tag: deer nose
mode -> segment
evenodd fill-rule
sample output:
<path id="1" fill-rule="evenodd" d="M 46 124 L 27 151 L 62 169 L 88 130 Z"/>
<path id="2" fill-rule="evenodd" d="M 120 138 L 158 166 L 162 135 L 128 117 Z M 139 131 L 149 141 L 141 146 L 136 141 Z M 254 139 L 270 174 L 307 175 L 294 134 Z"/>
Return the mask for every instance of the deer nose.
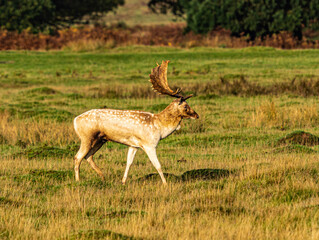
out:
<path id="1" fill-rule="evenodd" d="M 195 117 L 196 120 L 197 118 L 198 120 L 199 116 L 195 111 L 195 115 L 194 113 Z"/>

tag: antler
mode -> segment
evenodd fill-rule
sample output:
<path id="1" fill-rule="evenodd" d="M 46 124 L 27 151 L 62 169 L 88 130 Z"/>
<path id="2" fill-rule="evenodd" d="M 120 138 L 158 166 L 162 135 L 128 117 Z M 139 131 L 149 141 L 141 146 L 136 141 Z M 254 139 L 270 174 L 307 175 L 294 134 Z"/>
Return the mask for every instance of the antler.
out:
<path id="1" fill-rule="evenodd" d="M 191 95 L 184 97 L 178 94 L 182 91 L 179 87 L 175 92 L 168 86 L 167 77 L 167 71 L 168 63 L 171 61 L 167 60 L 168 61 L 162 61 L 161 65 L 157 65 L 157 67 L 153 68 L 151 74 L 149 75 L 150 77 L 150 82 L 152 83 L 152 87 L 154 91 L 159 93 L 160 94 L 168 95 L 173 97 L 180 98 L 183 100 L 185 100 L 193 96 Z"/>

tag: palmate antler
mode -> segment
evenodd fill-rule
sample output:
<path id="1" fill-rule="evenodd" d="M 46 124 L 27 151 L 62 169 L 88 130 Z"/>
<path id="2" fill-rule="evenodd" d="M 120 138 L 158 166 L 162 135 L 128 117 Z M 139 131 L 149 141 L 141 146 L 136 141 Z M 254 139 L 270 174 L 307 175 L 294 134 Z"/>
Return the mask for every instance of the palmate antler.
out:
<path id="1" fill-rule="evenodd" d="M 151 74 L 149 75 L 150 77 L 150 81 L 152 85 L 154 91 L 159 93 L 160 94 L 168 95 L 173 97 L 180 98 L 184 101 L 189 98 L 193 96 L 194 95 L 190 95 L 185 97 L 179 94 L 182 91 L 179 87 L 175 92 L 168 86 L 167 77 L 167 70 L 168 64 L 170 61 L 168 60 L 166 61 L 162 61 L 162 64 L 160 65 L 157 64 L 157 67 L 153 68 Z"/>

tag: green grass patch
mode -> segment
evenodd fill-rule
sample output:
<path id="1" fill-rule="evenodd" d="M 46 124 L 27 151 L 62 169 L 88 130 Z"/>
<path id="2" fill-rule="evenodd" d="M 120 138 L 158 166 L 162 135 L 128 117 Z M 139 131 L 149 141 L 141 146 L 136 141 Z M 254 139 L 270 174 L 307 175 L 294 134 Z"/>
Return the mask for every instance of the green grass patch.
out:
<path id="1" fill-rule="evenodd" d="M 273 150 L 274 153 L 299 153 L 312 154 L 317 152 L 317 151 L 308 147 L 300 145 L 294 144 L 292 145 L 285 146 L 281 147 L 278 147 Z"/>
<path id="2" fill-rule="evenodd" d="M 80 147 L 76 144 L 77 145 L 69 145 L 65 148 L 61 148 L 53 146 L 49 146 L 45 145 L 41 146 L 30 146 L 28 147 L 24 150 L 14 154 L 15 157 L 21 156 L 25 156 L 29 159 L 49 159 L 47 158 L 60 160 L 63 158 L 70 157 L 74 157 L 74 156 Z"/>

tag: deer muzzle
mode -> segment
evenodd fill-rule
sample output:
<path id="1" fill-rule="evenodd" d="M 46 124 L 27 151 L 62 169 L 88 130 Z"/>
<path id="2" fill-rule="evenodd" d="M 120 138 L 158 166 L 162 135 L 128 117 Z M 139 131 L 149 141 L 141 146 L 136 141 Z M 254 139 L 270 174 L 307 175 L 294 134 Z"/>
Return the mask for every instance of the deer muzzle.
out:
<path id="1" fill-rule="evenodd" d="M 191 119 L 198 119 L 199 117 L 199 116 L 194 110 L 193 112 L 190 116 Z"/>

